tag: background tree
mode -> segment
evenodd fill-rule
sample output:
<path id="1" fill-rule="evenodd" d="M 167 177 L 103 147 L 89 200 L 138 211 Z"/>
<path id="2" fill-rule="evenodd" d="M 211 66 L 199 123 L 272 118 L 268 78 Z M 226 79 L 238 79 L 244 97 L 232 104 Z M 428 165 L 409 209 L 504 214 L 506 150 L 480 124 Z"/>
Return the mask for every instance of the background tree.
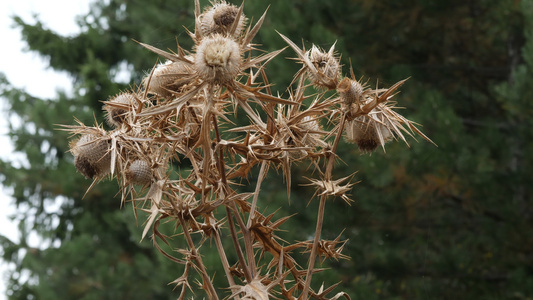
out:
<path id="1" fill-rule="evenodd" d="M 278 49 L 286 46 L 275 30 L 294 40 L 327 48 L 336 41 L 345 65 L 353 64 L 357 75 L 389 84 L 411 76 L 397 97 L 401 105 L 409 108 L 408 117 L 425 125 L 423 129 L 440 147 L 414 142 L 409 152 L 399 142 L 387 148 L 387 152 L 361 156 L 354 145 L 344 144 L 340 157 L 350 157 L 349 165 L 358 165 L 356 178 L 363 181 L 352 189 L 355 203 L 349 208 L 340 200 L 328 206 L 324 235 L 334 239 L 344 227 L 343 238 L 350 238 L 344 252 L 353 259 L 328 264 L 335 270 L 315 276 L 331 282 L 339 281 L 353 299 L 526 299 L 533 294 L 533 256 L 531 187 L 532 143 L 531 123 L 533 84 L 533 2 L 493 0 L 453 1 L 340 1 L 297 0 L 293 1 L 246 2 L 247 16 L 258 16 L 270 4 L 268 15 L 257 41 L 266 49 Z M 3 185 L 13 187 L 15 200 L 21 209 L 18 219 L 23 237 L 34 230 L 51 246 L 41 249 L 30 249 L 24 240 L 18 245 L 2 237 L 3 257 L 17 265 L 9 286 L 12 299 L 117 299 L 160 299 L 175 298 L 167 284 L 180 274 L 172 264 L 153 251 L 149 242 L 140 243 L 140 227 L 134 226 L 132 211 L 120 207 L 115 183 L 100 184 L 81 200 L 90 182 L 75 174 L 71 156 L 66 154 L 68 137 L 55 129 L 55 124 L 70 124 L 73 114 L 89 125 L 94 118 L 101 121 L 101 102 L 129 85 L 115 81 L 116 73 L 125 68 L 131 72 L 132 84 L 138 84 L 142 74 L 156 63 L 157 57 L 130 40 L 135 39 L 163 49 L 176 49 L 176 36 L 185 49 L 190 41 L 181 27 L 193 28 L 193 1 L 95 1 L 89 14 L 78 19 L 83 32 L 73 37 L 59 36 L 39 23 L 29 24 L 15 18 L 30 49 L 48 58 L 52 68 L 69 72 L 73 79 L 74 96 L 59 94 L 56 99 L 40 99 L 12 87 L 2 78 L 0 92 L 10 103 L 9 114 L 22 120 L 9 130 L 18 152 L 26 153 L 29 167 L 17 167 L 7 162 L 0 163 Z M 284 196 L 282 180 L 270 180 L 263 185 L 271 210 L 280 207 L 290 213 L 299 213 L 286 224 L 288 238 L 311 236 L 313 229 L 306 226 L 315 216 L 315 202 L 307 203 L 311 191 L 298 185 L 307 166 L 295 165 L 290 206 Z M 266 69 L 282 92 L 299 66 L 278 56 Z M 49 203 L 62 203 L 59 212 L 48 212 Z M 335 170 L 346 175 L 354 172 L 339 165 Z M 294 53 L 287 49 L 281 56 L 294 57 Z"/>

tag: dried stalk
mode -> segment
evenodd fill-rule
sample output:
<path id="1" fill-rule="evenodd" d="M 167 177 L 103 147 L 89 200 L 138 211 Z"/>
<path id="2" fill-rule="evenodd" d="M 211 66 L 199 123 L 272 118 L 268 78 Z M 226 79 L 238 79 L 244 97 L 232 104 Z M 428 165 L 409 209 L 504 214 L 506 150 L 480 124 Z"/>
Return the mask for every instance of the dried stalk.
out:
<path id="1" fill-rule="evenodd" d="M 317 221 L 316 228 L 311 251 L 309 261 L 304 288 L 301 295 L 303 300 L 307 299 L 310 286 L 316 258 L 318 245 L 320 240 L 323 223 L 323 218 L 324 218 L 327 195 L 323 194 L 320 198 L 319 207 L 317 217 Z M 344 127 L 346 118 L 346 114 L 342 114 L 341 121 L 339 125 L 333 146 L 331 151 L 327 157 L 327 163 L 326 170 L 324 174 L 325 181 L 331 181 L 331 179 L 334 163 L 336 156 L 336 151 L 340 141 Z"/>

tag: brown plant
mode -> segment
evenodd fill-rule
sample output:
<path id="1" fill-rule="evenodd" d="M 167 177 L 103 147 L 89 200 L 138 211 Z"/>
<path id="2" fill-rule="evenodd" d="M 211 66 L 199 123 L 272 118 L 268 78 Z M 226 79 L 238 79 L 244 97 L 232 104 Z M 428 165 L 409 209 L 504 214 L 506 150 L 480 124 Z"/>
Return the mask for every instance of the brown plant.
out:
<path id="1" fill-rule="evenodd" d="M 123 202 L 132 202 L 136 217 L 139 211 L 147 213 L 142 238 L 150 232 L 155 247 L 170 260 L 185 266 L 184 274 L 171 283 L 181 288 L 179 299 L 184 299 L 188 291 L 193 289 L 189 281 L 193 271 L 201 276 L 200 285 L 211 299 L 217 299 L 229 288 L 228 298 L 243 299 L 266 299 L 278 297 L 289 299 L 351 299 L 342 291 L 330 296 L 336 286 L 312 288 L 312 275 L 322 270 L 315 268 L 316 258 L 349 259 L 342 252 L 345 242 L 339 236 L 333 241 L 321 240 L 321 233 L 327 200 L 338 198 L 350 203 L 349 193 L 353 187 L 352 177 L 333 178 L 333 170 L 337 149 L 342 137 L 357 144 L 362 152 L 371 152 L 391 140 L 417 134 L 431 142 L 413 123 L 396 112 L 392 98 L 405 79 L 387 89 L 372 89 L 355 78 L 352 69 L 350 77 L 343 77 L 341 64 L 333 46 L 326 52 L 313 45 L 310 50 L 301 49 L 285 36 L 279 34 L 297 54 L 295 60 L 302 64 L 284 98 L 272 95 L 265 69 L 266 64 L 284 49 L 253 56 L 251 52 L 256 47 L 251 43 L 265 19 L 265 14 L 252 26 L 244 28 L 247 22 L 242 5 L 237 7 L 222 1 L 215 2 L 201 13 L 199 0 L 195 0 L 196 29 L 188 32 L 195 45 L 190 53 L 179 46 L 176 52 L 169 52 L 141 43 L 143 47 L 160 55 L 167 62 L 157 65 L 143 80 L 141 86 L 129 92 L 120 94 L 105 102 L 108 123 L 115 128 L 108 133 L 100 127 L 88 127 L 82 124 L 63 127 L 80 138 L 70 144 L 79 171 L 96 182 L 108 174 L 117 179 Z M 263 215 L 260 211 L 260 187 L 272 168 L 280 168 L 285 176 L 289 196 L 291 181 L 291 164 L 297 161 L 309 163 L 317 178 L 307 178 L 320 200 L 314 239 L 308 242 L 284 242 L 277 234 L 289 216 Z M 214 287 L 209 269 L 202 260 L 202 245 L 208 241 L 215 244 L 228 282 L 226 287 Z M 161 233 L 160 224 L 173 221 L 187 244 L 186 249 L 174 249 L 178 257 L 164 250 L 161 243 L 172 247 L 172 238 Z M 257 181 L 254 193 L 241 193 L 238 186 L 257 169 Z M 221 232 L 228 232 L 238 261 L 229 262 Z M 236 127 L 231 116 L 242 110 L 249 119 L 249 125 Z M 292 255 L 298 250 L 309 255 L 308 263 L 302 267 Z M 178 172 L 173 167 L 182 160 L 188 160 L 192 168 Z M 334 91 L 334 96 L 326 96 L 327 91 Z"/>

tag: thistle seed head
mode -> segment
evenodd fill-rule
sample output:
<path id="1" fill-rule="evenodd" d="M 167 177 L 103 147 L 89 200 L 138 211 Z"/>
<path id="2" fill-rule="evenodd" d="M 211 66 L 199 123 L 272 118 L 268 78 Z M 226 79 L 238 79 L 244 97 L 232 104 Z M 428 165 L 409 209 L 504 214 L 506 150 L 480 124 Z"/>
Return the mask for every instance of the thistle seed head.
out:
<path id="1" fill-rule="evenodd" d="M 142 81 L 142 86 L 150 93 L 162 97 L 168 97 L 172 95 L 172 91 L 178 91 L 183 85 L 179 80 L 193 72 L 193 70 L 188 63 L 181 61 L 167 61 L 156 66 L 151 75 L 146 76 Z"/>
<path id="2" fill-rule="evenodd" d="M 357 81 L 349 78 L 345 78 L 337 85 L 337 91 L 340 97 L 349 108 L 353 104 L 360 104 L 363 97 L 363 93 L 364 89 L 362 85 Z"/>
<path id="3" fill-rule="evenodd" d="M 212 4 L 214 5 L 208 8 L 199 16 L 200 32 L 203 37 L 207 37 L 215 34 L 228 35 L 236 38 L 242 33 L 246 24 L 246 18 L 242 13 L 239 19 L 235 32 L 231 33 L 230 31 L 240 10 L 237 6 L 229 4 L 223 1 Z"/>
<path id="4" fill-rule="evenodd" d="M 195 59 L 195 67 L 198 74 L 204 80 L 213 83 L 221 84 L 233 81 L 240 71 L 241 59 L 241 53 L 239 45 L 233 40 L 218 34 L 213 36 L 203 39 L 197 49 Z"/>
<path id="5" fill-rule="evenodd" d="M 126 177 L 128 181 L 134 184 L 143 185 L 150 184 L 152 177 L 152 171 L 150 165 L 147 161 L 143 160 L 134 160 L 126 171 Z"/>
<path id="6" fill-rule="evenodd" d="M 118 128 L 124 123 L 127 112 L 131 110 L 131 107 L 136 104 L 135 95 L 131 93 L 120 93 L 107 101 L 103 108 L 106 112 L 106 120 L 109 125 Z"/>
<path id="7" fill-rule="evenodd" d="M 75 165 L 78 171 L 87 178 L 100 178 L 106 175 L 110 172 L 111 158 L 110 150 L 111 146 L 110 140 L 106 137 L 102 135 L 90 134 L 83 134 L 78 140 L 71 143 L 71 151 L 75 158 Z"/>
<path id="8" fill-rule="evenodd" d="M 318 87 L 330 89 L 336 89 L 339 79 L 341 75 L 341 66 L 338 58 L 334 54 L 334 46 L 332 46 L 329 52 L 325 52 L 314 45 L 313 45 L 311 49 L 306 53 L 309 60 L 314 66 L 316 70 L 316 72 L 313 71 L 309 72 L 309 78 L 314 85 Z"/>
<path id="9" fill-rule="evenodd" d="M 386 125 L 376 120 L 371 116 L 365 116 L 367 115 L 358 117 L 351 121 L 348 121 L 346 127 L 346 140 L 350 142 L 355 142 L 361 151 L 367 153 L 372 153 L 380 144 L 382 147 L 393 138 L 393 135 Z"/>
<path id="10" fill-rule="evenodd" d="M 302 139 L 303 145 L 313 147 L 324 147 L 328 144 L 322 140 L 321 136 L 318 132 L 322 130 L 318 121 L 315 117 L 311 116 L 305 116 L 302 120 L 299 126 L 305 133 Z"/>

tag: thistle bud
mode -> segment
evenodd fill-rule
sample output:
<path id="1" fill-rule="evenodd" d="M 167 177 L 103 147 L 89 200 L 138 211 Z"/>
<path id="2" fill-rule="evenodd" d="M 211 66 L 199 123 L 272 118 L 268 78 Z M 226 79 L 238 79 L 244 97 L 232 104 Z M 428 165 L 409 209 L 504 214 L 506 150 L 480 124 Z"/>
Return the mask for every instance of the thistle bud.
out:
<path id="1" fill-rule="evenodd" d="M 312 116 L 305 116 L 299 125 L 301 129 L 305 134 L 302 139 L 303 145 L 313 147 L 326 147 L 327 143 L 322 140 L 321 136 L 318 132 L 322 131 L 320 125 L 316 118 Z"/>
<path id="2" fill-rule="evenodd" d="M 78 140 L 71 143 L 71 151 L 75 158 L 74 162 L 77 169 L 81 174 L 88 178 L 100 178 L 106 175 L 110 172 L 111 158 L 110 150 L 111 146 L 110 140 L 103 135 L 95 134 L 83 134 Z"/>
<path id="3" fill-rule="evenodd" d="M 130 111 L 132 106 L 136 105 L 135 95 L 131 93 L 121 93 L 107 101 L 103 108 L 106 112 L 106 120 L 109 125 L 118 128 L 125 122 L 126 114 Z"/>
<path id="4" fill-rule="evenodd" d="M 168 97 L 172 95 L 172 91 L 180 92 L 178 91 L 183 85 L 179 79 L 192 73 L 192 68 L 188 63 L 181 61 L 168 61 L 155 67 L 151 75 L 146 77 L 142 80 L 142 85 L 149 93 L 157 95 L 161 97 Z"/>
<path id="5" fill-rule="evenodd" d="M 352 104 L 360 104 L 362 99 L 364 90 L 362 85 L 357 81 L 349 78 L 345 78 L 337 85 L 337 91 L 341 99 L 342 99 L 348 108 Z"/>
<path id="6" fill-rule="evenodd" d="M 150 166 L 148 162 L 144 160 L 134 160 L 131 164 L 126 172 L 126 176 L 127 180 L 134 184 L 144 185 L 150 183 L 152 178 L 152 171 Z"/>
<path id="7" fill-rule="evenodd" d="M 308 73 L 309 78 L 314 85 L 318 87 L 330 89 L 336 89 L 341 73 L 341 66 L 338 59 L 334 54 L 334 44 L 331 48 L 327 53 L 323 51 L 314 45 L 307 53 L 307 59 L 314 65 L 315 70 L 310 69 Z"/>
<path id="8" fill-rule="evenodd" d="M 387 127 L 387 126 L 368 116 L 360 116 L 351 121 L 348 121 L 346 125 L 346 139 L 350 142 L 355 142 L 362 152 L 370 153 L 374 151 L 379 145 L 383 146 L 394 137 L 391 132 Z"/>
<path id="9" fill-rule="evenodd" d="M 239 45 L 233 40 L 220 35 L 215 35 L 210 37 L 203 39 L 197 49 L 195 59 L 195 66 L 197 72 L 203 80 L 214 83 L 221 84 L 229 82 L 235 78 L 240 71 L 241 59 L 241 53 Z"/>
<path id="10" fill-rule="evenodd" d="M 236 28 L 234 32 L 230 32 L 234 22 L 237 17 L 239 10 L 237 6 L 229 4 L 223 1 L 217 3 L 205 10 L 206 11 L 199 16 L 199 23 L 201 36 L 206 37 L 216 34 L 219 34 L 236 38 L 242 33 L 246 24 L 246 18 L 242 13 L 240 16 Z"/>

